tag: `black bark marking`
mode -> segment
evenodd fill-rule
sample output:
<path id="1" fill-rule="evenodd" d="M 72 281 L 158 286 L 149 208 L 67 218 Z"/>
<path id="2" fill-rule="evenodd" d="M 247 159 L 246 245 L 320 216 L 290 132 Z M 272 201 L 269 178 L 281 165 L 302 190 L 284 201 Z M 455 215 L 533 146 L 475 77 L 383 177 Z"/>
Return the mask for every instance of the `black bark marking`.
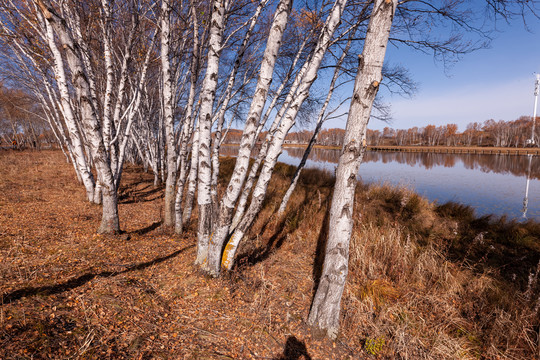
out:
<path id="1" fill-rule="evenodd" d="M 348 219 L 352 218 L 351 217 L 350 207 L 349 204 L 346 204 L 343 208 L 340 216 L 341 218 L 346 217 Z"/>
<path id="2" fill-rule="evenodd" d="M 350 188 L 354 188 L 356 184 L 356 175 L 353 173 L 352 172 L 347 180 L 347 186 Z"/>

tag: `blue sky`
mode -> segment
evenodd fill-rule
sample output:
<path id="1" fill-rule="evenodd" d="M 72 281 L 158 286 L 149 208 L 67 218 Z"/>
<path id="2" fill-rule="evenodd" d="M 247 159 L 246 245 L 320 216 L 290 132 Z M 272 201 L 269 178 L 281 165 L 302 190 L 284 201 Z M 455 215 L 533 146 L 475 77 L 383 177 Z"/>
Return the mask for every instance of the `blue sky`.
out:
<path id="1" fill-rule="evenodd" d="M 459 124 L 459 131 L 463 131 L 469 122 L 483 122 L 488 119 L 503 120 L 514 120 L 523 115 L 532 116 L 534 101 L 534 91 L 535 73 L 540 73 L 540 20 L 531 17 L 527 22 L 527 29 L 520 17 L 509 22 L 497 21 L 497 32 L 492 34 L 493 40 L 488 48 L 479 50 L 463 56 L 460 60 L 446 69 L 443 63 L 434 60 L 433 56 L 405 48 L 396 48 L 390 44 L 385 61 L 389 64 L 398 64 L 409 69 L 411 78 L 418 83 L 418 92 L 411 98 L 405 98 L 399 95 L 382 94 L 384 102 L 391 106 L 392 119 L 389 124 L 375 119 L 370 120 L 369 128 L 382 130 L 386 125 L 400 130 L 416 126 L 421 127 L 429 124 L 440 125 L 451 123 Z M 326 128 L 338 127 L 345 128 L 346 118 L 330 120 L 324 124 Z"/>
<path id="2" fill-rule="evenodd" d="M 499 33 L 494 33 L 490 48 L 478 50 L 465 56 L 447 70 L 443 64 L 434 60 L 432 56 L 401 48 L 389 47 L 386 62 L 402 65 L 410 70 L 411 77 L 419 83 L 419 90 L 413 98 L 404 98 L 398 95 L 384 97 L 385 101 L 391 105 L 393 119 L 390 124 L 394 128 L 409 128 L 415 126 L 421 127 L 430 124 L 441 125 L 449 123 L 457 123 L 460 131 L 465 130 L 466 125 L 471 122 L 482 122 L 488 119 L 503 120 L 513 120 L 522 115 L 532 115 L 534 100 L 534 89 L 535 73 L 540 73 L 540 20 L 531 20 L 527 22 L 529 31 L 525 28 L 522 19 L 514 19 L 509 24 L 498 22 Z M 372 120 L 369 127 L 373 129 L 381 129 L 389 125 L 380 121 Z"/>

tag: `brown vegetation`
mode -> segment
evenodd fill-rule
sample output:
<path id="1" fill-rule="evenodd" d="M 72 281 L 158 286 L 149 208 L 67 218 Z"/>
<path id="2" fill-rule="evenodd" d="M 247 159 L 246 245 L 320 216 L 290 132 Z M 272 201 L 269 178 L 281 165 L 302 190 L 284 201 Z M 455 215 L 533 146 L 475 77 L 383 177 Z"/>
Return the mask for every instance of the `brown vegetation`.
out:
<path id="1" fill-rule="evenodd" d="M 476 218 L 470 208 L 456 204 L 434 205 L 408 190 L 382 185 L 358 186 L 356 214 L 358 221 L 353 235 L 349 281 L 343 300 L 342 332 L 335 343 L 316 337 L 305 324 L 320 269 L 333 177 L 317 170 L 306 169 L 282 219 L 272 216 L 295 169 L 279 163 L 265 206 L 240 253 L 237 269 L 221 279 L 207 279 L 194 268 L 196 235 L 193 228 L 180 237 L 161 232 L 163 188 L 153 188 L 153 176 L 132 165 L 126 169 L 119 207 L 123 235 L 103 236 L 94 234 L 100 220 L 100 208 L 85 201 L 84 189 L 76 182 L 72 169 L 59 152 L 20 152 L 4 151 L 0 153 L 0 292 L 0 359 L 31 358 L 84 358 L 331 359 L 386 358 L 390 359 L 495 358 L 521 359 L 538 357 L 540 225 L 534 222 L 518 223 L 504 219 Z M 223 159 L 222 172 L 230 174 L 234 164 L 231 159 Z"/>

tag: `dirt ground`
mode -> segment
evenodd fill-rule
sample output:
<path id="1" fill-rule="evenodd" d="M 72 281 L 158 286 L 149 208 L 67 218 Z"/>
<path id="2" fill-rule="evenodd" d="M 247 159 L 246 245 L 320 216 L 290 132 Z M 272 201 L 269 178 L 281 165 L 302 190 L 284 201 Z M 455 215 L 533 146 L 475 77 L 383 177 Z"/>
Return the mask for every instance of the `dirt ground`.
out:
<path id="1" fill-rule="evenodd" d="M 313 335 L 305 323 L 313 293 L 313 264 L 317 236 L 291 239 L 280 229 L 268 228 L 261 232 L 273 234 L 268 243 L 255 236 L 253 247 L 259 248 L 258 256 L 246 257 L 239 269 L 219 279 L 211 279 L 202 275 L 193 264 L 196 250 L 196 236 L 192 228 L 180 237 L 161 230 L 163 188 L 153 188 L 153 176 L 134 167 L 125 169 L 119 204 L 121 227 L 126 233 L 116 236 L 101 236 L 96 234 L 100 219 L 101 207 L 87 203 L 83 186 L 78 184 L 72 167 L 59 151 L 0 151 L 0 341 L 0 359 L 323 359 L 357 359 L 366 356 L 357 340 L 343 335 L 334 342 Z"/>
<path id="2" fill-rule="evenodd" d="M 264 207 L 238 252 L 236 269 L 218 279 L 205 277 L 193 263 L 196 252 L 196 217 L 181 236 L 162 230 L 163 187 L 153 187 L 153 175 L 131 165 L 125 169 L 119 199 L 120 222 L 123 233 L 115 236 L 96 235 L 101 216 L 101 208 L 86 201 L 84 187 L 78 183 L 72 165 L 67 162 L 60 151 L 22 151 L 0 150 L 0 359 L 412 359 L 540 359 L 540 223 L 487 216 L 477 217 L 471 207 L 457 203 L 435 204 L 408 189 L 381 185 L 358 184 L 356 195 L 355 222 L 350 247 L 349 272 L 341 309 L 341 332 L 335 342 L 314 333 L 306 324 L 316 280 L 320 277 L 328 225 L 328 212 L 334 179 L 331 173 L 306 168 L 283 216 L 273 216 L 295 170 L 292 166 L 277 164 Z M 220 173 L 230 175 L 235 162 L 232 158 L 222 158 Z M 220 179 L 220 190 L 227 186 L 226 175 Z"/>

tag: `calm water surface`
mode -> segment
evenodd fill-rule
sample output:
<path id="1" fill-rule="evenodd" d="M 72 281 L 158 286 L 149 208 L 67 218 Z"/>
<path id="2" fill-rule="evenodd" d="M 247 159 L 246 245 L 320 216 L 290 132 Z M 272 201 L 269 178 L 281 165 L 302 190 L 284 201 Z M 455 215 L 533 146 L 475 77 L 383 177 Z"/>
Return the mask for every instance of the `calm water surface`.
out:
<path id="1" fill-rule="evenodd" d="M 389 183 L 408 187 L 431 200 L 440 203 L 453 201 L 471 205 L 479 215 L 496 214 L 518 219 L 534 219 L 540 222 L 540 156 L 454 154 L 387 152 L 367 152 L 359 171 L 359 177 L 366 183 Z M 337 165 L 339 150 L 314 149 L 306 166 L 319 168 L 333 171 Z M 303 154 L 303 148 L 285 148 L 278 161 L 294 165 L 298 164 Z M 524 217 L 524 201 L 527 183 L 529 181 L 528 198 L 528 207 Z"/>
<path id="2" fill-rule="evenodd" d="M 511 218 L 540 220 L 540 156 L 512 155 L 443 154 L 435 153 L 377 152 L 367 152 L 359 171 L 359 178 L 368 183 L 388 183 L 407 187 L 440 204 L 450 201 L 471 205 L 478 215 L 506 215 Z M 340 150 L 314 149 L 305 167 L 325 169 L 332 172 L 336 169 Z M 304 148 L 285 148 L 278 161 L 293 165 L 298 165 L 304 152 Z M 223 146 L 222 155 L 235 156 L 239 148 L 232 146 Z M 524 213 L 524 200 L 528 184 L 527 209 Z"/>

